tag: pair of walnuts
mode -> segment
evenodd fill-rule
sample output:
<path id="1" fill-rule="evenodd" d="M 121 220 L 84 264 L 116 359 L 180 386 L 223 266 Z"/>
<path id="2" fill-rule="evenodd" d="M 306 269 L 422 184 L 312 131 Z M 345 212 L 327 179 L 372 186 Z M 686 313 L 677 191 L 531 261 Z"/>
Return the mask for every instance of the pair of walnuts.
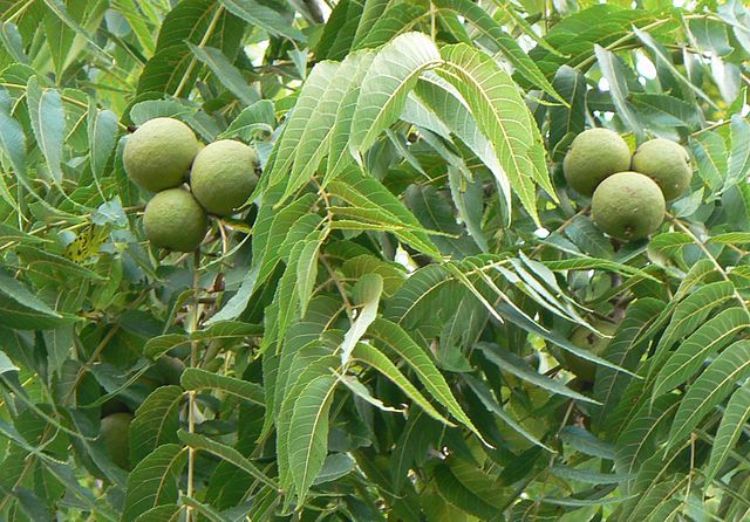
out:
<path id="1" fill-rule="evenodd" d="M 124 168 L 130 179 L 143 188 L 156 194 L 147 204 L 143 218 L 146 236 L 154 246 L 182 252 L 191 252 L 199 247 L 208 229 L 208 214 L 227 216 L 244 204 L 256 186 L 258 179 L 256 172 L 258 158 L 254 149 L 236 140 L 221 140 L 202 146 L 191 129 L 185 124 L 173 118 L 155 118 L 146 122 L 127 138 L 123 154 Z M 183 186 L 187 181 L 190 190 Z"/>
<path id="2" fill-rule="evenodd" d="M 648 141 L 639 146 L 632 157 L 627 143 L 616 133 L 607 129 L 595 128 L 584 131 L 574 139 L 563 163 L 564 174 L 569 185 L 580 194 L 592 197 L 592 218 L 599 228 L 609 235 L 622 240 L 632 240 L 644 238 L 658 229 L 664 218 L 667 201 L 677 198 L 688 189 L 692 175 L 688 154 L 682 146 L 669 140 L 659 138 Z"/>

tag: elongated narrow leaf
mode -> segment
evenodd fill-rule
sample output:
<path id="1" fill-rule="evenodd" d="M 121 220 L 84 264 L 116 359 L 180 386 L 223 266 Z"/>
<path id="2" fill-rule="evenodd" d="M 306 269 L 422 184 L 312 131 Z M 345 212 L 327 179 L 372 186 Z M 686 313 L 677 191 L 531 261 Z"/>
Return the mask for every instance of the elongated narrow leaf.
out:
<path id="1" fill-rule="evenodd" d="M 629 307 L 625 318 L 618 328 L 613 338 L 606 347 L 602 355 L 608 360 L 631 371 L 636 369 L 645 350 L 649 339 L 647 335 L 648 330 L 659 317 L 659 313 L 664 307 L 663 301 L 648 298 L 637 301 Z M 597 369 L 594 387 L 594 397 L 602 403 L 601 415 L 603 421 L 619 400 L 631 378 L 624 374 L 605 367 L 601 367 Z"/>
<path id="2" fill-rule="evenodd" d="M 437 0 L 433 3 L 438 9 L 451 11 L 464 18 L 476 28 L 482 35 L 487 37 L 495 46 L 495 50 L 499 50 L 524 78 L 560 102 L 567 104 L 560 96 L 555 89 L 536 64 L 512 37 L 505 32 L 500 24 L 495 21 L 480 5 L 468 0 Z"/>
<path id="3" fill-rule="evenodd" d="M 27 92 L 29 111 L 32 127 L 38 145 L 45 159 L 51 175 L 57 185 L 62 183 L 63 174 L 62 170 L 63 146 L 65 134 L 65 115 L 60 94 L 57 90 L 42 88 L 36 76 L 32 76 L 29 80 L 27 87 Z"/>
<path id="4" fill-rule="evenodd" d="M 420 381 L 435 399 L 449 411 L 451 415 L 484 441 L 481 434 L 463 410 L 451 391 L 444 377 L 438 370 L 433 362 L 424 350 L 412 340 L 408 333 L 396 324 L 382 318 L 378 318 L 373 322 L 368 333 L 383 343 L 391 350 L 403 359 L 415 372 Z"/>
<path id="5" fill-rule="evenodd" d="M 543 443 L 527 430 L 508 413 L 502 407 L 492 395 L 491 391 L 487 385 L 472 375 L 466 374 L 462 376 L 474 393 L 475 393 L 487 410 L 499 417 L 502 421 L 506 423 L 515 431 L 534 444 L 539 446 L 550 452 L 555 453 L 553 449 Z"/>
<path id="6" fill-rule="evenodd" d="M 731 298 L 734 294 L 734 287 L 730 282 L 722 281 L 704 286 L 680 302 L 674 310 L 670 323 L 661 337 L 653 355 L 652 370 L 660 368 L 661 364 L 669 355 L 668 350 L 675 341 L 692 332 L 703 324 L 713 310 L 718 306 Z"/>
<path id="7" fill-rule="evenodd" d="M 7 114 L 4 109 L 0 106 L 0 149 L 9 160 L 15 175 L 25 186 L 29 185 L 27 181 L 26 172 L 26 138 L 21 125 Z M 5 195 L 7 203 L 15 207 L 16 203 L 15 200 L 7 201 L 10 196 L 9 193 Z"/>
<path id="8" fill-rule="evenodd" d="M 593 362 L 598 365 L 607 367 L 620 372 L 635 376 L 633 372 L 621 367 L 616 364 L 574 344 L 554 331 L 548 330 L 537 323 L 531 318 L 519 309 L 508 302 L 504 302 L 496 307 L 498 313 L 505 319 L 511 321 L 518 326 L 531 333 L 537 334 L 544 339 L 558 346 L 562 349 L 579 357 Z"/>
<path id="9" fill-rule="evenodd" d="M 657 376 L 654 387 L 653 396 L 658 397 L 686 381 L 698 370 L 706 358 L 730 343 L 739 332 L 750 326 L 750 316 L 741 308 L 737 307 L 726 310 L 704 324 L 694 333 L 683 342 L 665 363 Z"/>
<path id="10" fill-rule="evenodd" d="M 176 433 L 179 423 L 179 412 L 183 391 L 179 386 L 165 386 L 159 388 L 149 395 L 136 411 L 135 417 L 131 423 L 129 430 L 130 460 L 132 465 L 136 465 L 158 447 L 163 444 L 172 443 L 177 443 Z"/>
<path id="11" fill-rule="evenodd" d="M 588 470 L 578 469 L 565 466 L 553 466 L 549 471 L 554 475 L 565 480 L 569 480 L 593 484 L 616 484 L 628 480 L 630 476 L 626 475 L 620 475 L 608 473 L 601 473 Z"/>
<path id="12" fill-rule="evenodd" d="M 425 232 L 416 218 L 383 184 L 373 177 L 363 175 L 356 170 L 352 170 L 339 176 L 337 180 L 329 184 L 329 191 L 353 207 L 357 207 L 356 215 L 363 215 L 370 219 L 392 223 L 398 227 L 394 232 L 401 240 L 420 251 L 437 259 L 441 258 L 440 252 Z M 345 213 L 347 209 L 341 208 L 339 213 Z"/>
<path id="13" fill-rule="evenodd" d="M 466 102 L 458 91 L 448 82 L 435 73 L 426 73 L 418 84 L 414 94 L 417 100 L 424 104 L 447 129 L 461 140 L 473 153 L 477 155 L 490 170 L 494 176 L 503 195 L 507 209 L 511 209 L 511 186 L 505 171 L 499 161 L 495 150 L 490 142 L 480 129 Z"/>
<path id="14" fill-rule="evenodd" d="M 309 122 L 315 121 L 317 108 L 324 97 L 341 64 L 326 61 L 316 65 L 307 77 L 293 109 L 285 125 L 283 133 L 276 143 L 274 148 L 276 152 L 275 160 L 269 170 L 265 175 L 269 177 L 269 185 L 273 186 L 285 179 L 293 163 L 296 152 L 301 143 L 301 138 Z M 286 192 L 282 197 L 286 197 Z"/>
<path id="15" fill-rule="evenodd" d="M 117 143 L 118 122 L 116 114 L 108 110 L 98 110 L 94 107 L 90 105 L 89 112 L 88 130 L 89 148 L 89 154 L 92 172 L 97 183 L 100 184 L 100 180 L 105 176 L 108 163 Z"/>
<path id="16" fill-rule="evenodd" d="M 361 308 L 357 316 L 346 333 L 341 346 L 341 354 L 342 366 L 347 363 L 355 346 L 365 334 L 369 326 L 375 320 L 383 288 L 383 280 L 381 276 L 377 274 L 367 274 L 360 279 L 355 287 L 355 292 L 359 298 L 357 303 Z"/>
<path id="17" fill-rule="evenodd" d="M 427 6 L 402 3 L 397 4 L 391 4 L 377 19 L 367 33 L 362 33 L 363 37 L 352 48 L 357 49 L 375 48 L 384 44 L 393 39 L 397 35 L 403 32 L 411 30 L 414 26 L 416 21 L 425 16 L 427 12 Z M 367 2 L 369 6 L 375 2 Z"/>
<path id="18" fill-rule="evenodd" d="M 639 140 L 643 138 L 644 132 L 641 123 L 638 119 L 636 114 L 628 102 L 629 90 L 627 83 L 625 80 L 629 73 L 619 57 L 610 51 L 597 45 L 595 47 L 595 53 L 603 75 L 607 80 L 609 84 L 611 99 L 617 109 L 618 115 Z"/>
<path id="19" fill-rule="evenodd" d="M 670 434 L 670 446 L 681 443 L 712 409 L 734 390 L 738 382 L 742 382 L 750 376 L 750 341 L 739 341 L 726 348 L 690 386 L 681 403 L 674 420 Z"/>
<path id="20" fill-rule="evenodd" d="M 493 145 L 499 161 L 509 179 L 513 189 L 530 215 L 538 222 L 534 183 L 539 183 L 553 198 L 555 193 L 546 170 L 543 146 L 528 109 L 521 98 L 518 88 L 509 75 L 489 57 L 464 44 L 445 46 L 441 51 L 445 63 L 440 72 L 461 94 L 469 106 L 481 130 Z"/>
<path id="21" fill-rule="evenodd" d="M 613 460 L 615 451 L 611 444 L 599 439 L 584 428 L 579 426 L 566 426 L 560 431 L 559 436 L 560 440 L 582 453 L 588 455 L 604 459 Z"/>
<path id="22" fill-rule="evenodd" d="M 525 364 L 525 362 L 513 353 L 505 351 L 496 346 L 491 345 L 487 343 L 479 343 L 478 346 L 487 359 L 497 366 L 501 370 L 512 374 L 521 379 L 531 383 L 553 393 L 569 397 L 586 402 L 598 404 L 598 402 L 575 391 L 567 387 L 559 382 L 544 376 L 536 372 Z"/>
<path id="23" fill-rule="evenodd" d="M 208 47 L 199 47 L 188 42 L 186 43 L 197 59 L 209 67 L 219 81 L 245 105 L 251 105 L 259 100 L 259 96 L 248 84 L 240 72 L 219 49 Z"/>
<path id="24" fill-rule="evenodd" d="M 187 460 L 187 452 L 177 444 L 167 444 L 159 447 L 140 462 L 130 474 L 128 478 L 128 485 L 123 516 L 123 520 L 134 520 L 141 514 L 155 507 L 176 502 L 178 497 L 178 479 Z"/>
<path id="25" fill-rule="evenodd" d="M 285 19 L 275 10 L 265 4 L 252 0 L 220 0 L 220 2 L 228 11 L 254 26 L 258 26 L 272 34 L 283 36 L 304 43 L 306 39 L 305 35 L 295 27 L 290 21 Z"/>
<path id="26" fill-rule="evenodd" d="M 449 426 L 455 426 L 436 410 L 419 391 L 410 382 L 390 359 L 376 348 L 364 343 L 358 343 L 355 347 L 352 353 L 352 358 L 362 362 L 376 369 L 402 390 L 405 394 L 425 411 L 429 415 L 439 421 Z"/>
<path id="27" fill-rule="evenodd" d="M 311 382 L 322 376 L 328 377 L 332 375 L 338 363 L 338 358 L 328 355 L 314 342 L 300 350 L 291 363 L 291 367 L 285 375 L 281 375 L 277 381 L 277 388 L 281 397 L 274 402 L 278 405 L 278 414 L 276 418 L 277 440 L 277 452 L 279 456 L 279 478 L 282 488 L 286 491 L 291 491 L 295 483 L 293 476 L 290 443 L 291 438 L 294 434 L 291 428 L 294 410 L 297 400 L 301 398 L 302 393 Z"/>
<path id="28" fill-rule="evenodd" d="M 154 55 L 149 59 L 138 79 L 137 94 L 144 94 L 148 92 L 184 95 L 193 87 L 199 72 L 198 61 L 188 47 L 187 42 L 197 45 L 213 47 L 221 50 L 231 61 L 237 54 L 243 32 L 244 22 L 213 0 L 183 0 L 174 6 L 164 17 L 160 28 Z"/>
<path id="29" fill-rule="evenodd" d="M 406 33 L 395 38 L 380 50 L 374 59 L 362 83 L 352 121 L 350 144 L 351 149 L 360 153 L 366 151 L 384 130 L 397 120 L 405 103 L 407 94 L 416 83 L 420 74 L 425 70 L 439 65 L 442 60 L 434 42 L 422 33 Z"/>
<path id="30" fill-rule="evenodd" d="M 328 416 L 337 380 L 332 376 L 322 375 L 310 382 L 304 389 L 299 398 L 295 403 L 290 426 L 289 447 L 289 463 L 292 476 L 295 484 L 298 497 L 304 499 L 310 487 L 321 470 L 327 454 L 329 421 Z"/>
<path id="31" fill-rule="evenodd" d="M 656 399 L 652 405 L 648 402 L 644 403 L 631 420 L 622 430 L 617 439 L 616 446 L 615 465 L 619 473 L 628 474 L 635 472 L 643 462 L 653 455 L 657 448 L 657 444 L 666 433 L 679 405 L 679 398 L 673 395 L 665 395 Z"/>
<path id="32" fill-rule="evenodd" d="M 252 403 L 260 405 L 265 405 L 264 392 L 263 388 L 257 384 L 228 376 L 218 374 L 197 368 L 188 368 L 182 374 L 180 382 L 185 389 L 195 391 L 206 389 L 217 389 Z"/>
<path id="33" fill-rule="evenodd" d="M 205 323 L 214 324 L 220 321 L 236 319 L 245 309 L 254 292 L 269 276 L 278 263 L 282 254 L 287 254 L 278 247 L 284 240 L 295 222 L 306 214 L 315 199 L 314 194 L 307 194 L 287 205 L 282 210 L 274 210 L 272 203 L 262 205 L 255 223 L 253 238 L 253 263 L 236 294 L 229 300 L 219 312 Z"/>
<path id="34" fill-rule="evenodd" d="M 355 161 L 347 149 L 351 133 L 352 123 L 363 80 L 370 68 L 376 55 L 375 51 L 365 51 L 356 53 L 358 65 L 352 76 L 351 82 L 348 89 L 341 99 L 329 140 L 329 148 L 325 175 L 321 186 L 326 187 L 329 182 L 337 177 L 350 164 Z"/>
<path id="35" fill-rule="evenodd" d="M 750 389 L 746 386 L 735 390 L 728 402 L 715 437 L 705 477 L 706 484 L 710 484 L 712 480 L 718 473 L 741 435 L 746 423 L 750 418 Z"/>
<path id="36" fill-rule="evenodd" d="M 178 430 L 177 435 L 181 441 L 192 448 L 208 452 L 241 469 L 253 478 L 274 489 L 278 489 L 278 485 L 264 474 L 260 469 L 238 451 L 231 447 L 199 434 L 189 433 L 183 430 Z"/>
<path id="37" fill-rule="evenodd" d="M 745 178 L 750 170 L 750 126 L 744 118 L 737 114 L 732 116 L 730 129 L 731 143 L 730 155 L 728 161 L 728 173 L 723 190 L 727 190 L 727 188 Z"/>
<path id="38" fill-rule="evenodd" d="M 443 498 L 451 504 L 457 506 L 463 511 L 471 514 L 483 520 L 490 520 L 497 515 L 497 509 L 468 488 L 457 479 L 448 466 L 441 464 L 435 471 L 435 480 L 438 491 Z"/>
<path id="39" fill-rule="evenodd" d="M 672 75 L 679 80 L 682 85 L 694 93 L 714 108 L 715 110 L 717 107 L 713 100 L 697 86 L 682 74 L 675 66 L 667 55 L 667 51 L 655 41 L 650 34 L 636 27 L 633 27 L 633 32 L 656 57 L 656 61 L 660 63 L 669 70 Z"/>

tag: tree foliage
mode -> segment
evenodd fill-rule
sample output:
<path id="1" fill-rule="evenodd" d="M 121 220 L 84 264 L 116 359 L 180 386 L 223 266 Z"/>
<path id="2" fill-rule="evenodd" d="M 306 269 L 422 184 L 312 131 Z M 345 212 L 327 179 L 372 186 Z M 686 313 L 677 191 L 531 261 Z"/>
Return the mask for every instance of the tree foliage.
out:
<path id="1" fill-rule="evenodd" d="M 0 1 L 0 345 L 1 437 L 0 518 L 10 520 L 453 520 L 746 520 L 750 515 L 750 359 L 748 298 L 750 294 L 750 125 L 746 119 L 750 69 L 750 12 L 739 0 L 690 2 L 685 8 L 661 0 L 560 2 L 441 0 L 294 0 Z M 154 117 L 175 117 L 190 126 L 202 142 L 236 138 L 257 149 L 263 174 L 241 213 L 212 219 L 210 231 L 195 255 L 164 252 L 146 242 L 141 218 L 148 195 L 128 179 L 121 160 L 127 134 Z M 632 151 L 649 138 L 664 137 L 687 147 L 694 172 L 689 190 L 669 205 L 665 221 L 652 237 L 624 244 L 601 233 L 590 219 L 590 200 L 567 188 L 561 163 L 574 136 L 596 125 L 622 134 Z M 114 412 L 131 412 L 127 469 L 115 463 L 101 435 L 101 419 Z M 569 341 L 572 332 L 604 320 L 619 325 L 601 356 Z M 583 382 L 565 363 L 566 353 L 596 365 L 594 383 Z"/>

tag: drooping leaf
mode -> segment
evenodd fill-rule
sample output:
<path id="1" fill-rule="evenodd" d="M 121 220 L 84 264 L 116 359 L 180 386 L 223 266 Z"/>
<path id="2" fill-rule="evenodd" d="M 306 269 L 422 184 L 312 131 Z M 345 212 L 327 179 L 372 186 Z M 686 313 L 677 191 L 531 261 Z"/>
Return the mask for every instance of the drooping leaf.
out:
<path id="1" fill-rule="evenodd" d="M 745 309 L 735 307 L 726 310 L 705 323 L 682 343 L 663 365 L 658 373 L 654 386 L 653 396 L 657 397 L 670 390 L 689 379 L 701 365 L 705 359 L 729 344 L 740 331 L 750 326 L 750 319 Z"/>
<path id="2" fill-rule="evenodd" d="M 135 416 L 129 428 L 129 443 L 130 461 L 135 466 L 161 445 L 177 443 L 176 431 L 179 423 L 179 410 L 184 390 L 177 386 L 165 386 L 159 388 L 149 395 L 136 411 Z"/>
<path id="3" fill-rule="evenodd" d="M 295 403 L 290 426 L 289 447 L 289 460 L 291 473 L 294 480 L 298 497 L 303 499 L 323 466 L 327 452 L 329 422 L 328 417 L 337 380 L 331 376 L 323 375 L 316 378 L 307 385 L 299 398 Z"/>
<path id="4" fill-rule="evenodd" d="M 304 34 L 296 28 L 277 11 L 262 3 L 252 0 L 221 0 L 221 4 L 232 13 L 248 23 L 262 28 L 272 34 L 286 37 L 303 43 L 307 40 Z"/>
<path id="5" fill-rule="evenodd" d="M 399 370 L 396 365 L 381 352 L 374 347 L 364 343 L 358 343 L 355 347 L 352 353 L 352 358 L 364 363 L 376 369 L 390 380 L 397 386 L 412 400 L 416 403 L 429 415 L 435 419 L 449 426 L 454 425 L 449 421 L 436 410 Z"/>
<path id="6" fill-rule="evenodd" d="M 65 132 L 65 115 L 60 94 L 57 90 L 42 87 L 37 77 L 30 78 L 27 87 L 27 93 L 30 118 L 36 141 L 44 157 L 51 176 L 58 185 L 62 183 L 63 175 L 62 167 Z"/>
<path id="7" fill-rule="evenodd" d="M 436 367 L 423 348 L 416 344 L 400 326 L 382 318 L 378 318 L 371 325 L 369 334 L 383 343 L 392 351 L 404 360 L 415 372 L 420 381 L 434 398 L 449 411 L 451 415 L 478 436 L 482 440 L 482 436 L 456 400 L 445 379 Z"/>
<path id="8" fill-rule="evenodd" d="M 177 444 L 166 444 L 159 447 L 140 462 L 129 475 L 127 491 L 123 516 L 123 520 L 134 520 L 141 514 L 155 507 L 176 502 L 178 497 L 178 479 L 187 460 L 187 452 Z"/>
<path id="9" fill-rule="evenodd" d="M 425 70 L 439 65 L 442 60 L 434 43 L 422 33 L 405 33 L 392 40 L 377 53 L 362 82 L 351 126 L 350 148 L 359 154 L 369 149 L 379 134 L 396 121 L 404 105 L 408 91 L 412 89 L 421 73 Z"/>
<path id="10" fill-rule="evenodd" d="M 440 72 L 463 96 L 484 135 L 490 140 L 500 163 L 510 181 L 510 185 L 532 217 L 538 221 L 536 206 L 534 184 L 539 183 L 546 192 L 554 197 L 555 192 L 550 183 L 544 159 L 544 150 L 533 121 L 512 79 L 495 63 L 488 57 L 467 46 L 461 44 L 445 47 L 440 51 L 445 62 Z"/>
<path id="11" fill-rule="evenodd" d="M 356 304 L 361 306 L 356 318 L 352 323 L 345 335 L 340 348 L 342 364 L 346 364 L 351 356 L 352 351 L 360 340 L 366 333 L 367 329 L 372 323 L 375 320 L 383 288 L 383 280 L 381 276 L 377 274 L 366 274 L 358 281 L 353 290 L 357 298 Z"/>
<path id="12" fill-rule="evenodd" d="M 750 392 L 746 386 L 735 390 L 729 400 L 715 437 L 706 473 L 706 484 L 710 484 L 713 478 L 717 476 L 724 463 L 741 435 L 744 426 L 750 417 Z"/>
<path id="13" fill-rule="evenodd" d="M 750 342 L 740 341 L 731 345 L 715 358 L 702 374 L 690 385 L 677 411 L 669 437 L 670 447 L 681 442 L 697 426 L 713 407 L 719 403 L 736 389 L 736 383 L 744 381 L 750 374 Z"/>

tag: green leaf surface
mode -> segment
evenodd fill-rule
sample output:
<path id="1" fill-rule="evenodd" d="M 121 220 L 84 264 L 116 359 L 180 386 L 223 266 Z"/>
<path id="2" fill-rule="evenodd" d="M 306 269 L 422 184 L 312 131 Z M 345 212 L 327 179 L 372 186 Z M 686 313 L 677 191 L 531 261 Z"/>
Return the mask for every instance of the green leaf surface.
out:
<path id="1" fill-rule="evenodd" d="M 397 37 L 387 44 L 378 52 L 364 77 L 354 113 L 352 118 L 350 144 L 351 150 L 361 153 L 369 149 L 379 135 L 397 119 L 404 106 L 408 92 L 412 89 L 421 73 L 440 64 L 442 60 L 434 43 L 422 33 L 406 33 Z"/>
<path id="2" fill-rule="evenodd" d="M 29 114 L 32 127 L 37 144 L 45 158 L 47 167 L 52 178 L 58 185 L 62 183 L 63 175 L 62 167 L 65 132 L 65 114 L 60 93 L 56 90 L 42 87 L 37 77 L 33 77 L 28 80 L 27 91 Z"/>
<path id="3" fill-rule="evenodd" d="M 290 425 L 289 448 L 289 461 L 291 473 L 294 480 L 298 497 L 304 499 L 310 487 L 322 469 L 324 464 L 327 453 L 329 422 L 328 416 L 337 381 L 333 376 L 321 375 L 310 382 L 304 389 L 299 399 L 295 402 Z"/>
<path id="4" fill-rule="evenodd" d="M 744 427 L 750 416 L 750 390 L 746 386 L 737 389 L 733 392 L 728 402 L 721 421 L 717 430 L 706 471 L 706 484 L 710 484 L 713 478 L 718 476 L 719 472 L 742 433 Z"/>
<path id="5" fill-rule="evenodd" d="M 159 447 L 140 462 L 129 476 L 123 516 L 123 520 L 135 520 L 138 516 L 155 507 L 176 502 L 178 497 L 178 479 L 187 461 L 187 452 L 177 444 L 167 444 Z"/>
<path id="6" fill-rule="evenodd" d="M 184 391 L 178 386 L 162 386 L 151 393 L 135 412 L 135 416 L 129 428 L 130 461 L 134 465 L 140 462 L 161 445 L 177 443 L 176 431 L 179 424 L 179 411 Z"/>
<path id="7" fill-rule="evenodd" d="M 750 319 L 744 309 L 736 307 L 725 310 L 702 325 L 680 345 L 664 364 L 656 377 L 653 393 L 653 397 L 658 397 L 686 381 L 699 369 L 704 360 L 732 342 L 735 336 L 750 325 Z"/>
<path id="8" fill-rule="evenodd" d="M 218 374 L 198 368 L 188 368 L 182 373 L 180 381 L 183 388 L 192 391 L 197 391 L 205 389 L 216 389 L 250 402 L 260 405 L 265 405 L 264 392 L 263 388 L 255 383 L 223 375 Z"/>
<path id="9" fill-rule="evenodd" d="M 690 385 L 677 411 L 669 436 L 669 446 L 681 443 L 712 409 L 736 389 L 736 383 L 742 382 L 750 376 L 750 341 L 740 341 L 729 346 L 711 362 L 704 372 Z"/>

